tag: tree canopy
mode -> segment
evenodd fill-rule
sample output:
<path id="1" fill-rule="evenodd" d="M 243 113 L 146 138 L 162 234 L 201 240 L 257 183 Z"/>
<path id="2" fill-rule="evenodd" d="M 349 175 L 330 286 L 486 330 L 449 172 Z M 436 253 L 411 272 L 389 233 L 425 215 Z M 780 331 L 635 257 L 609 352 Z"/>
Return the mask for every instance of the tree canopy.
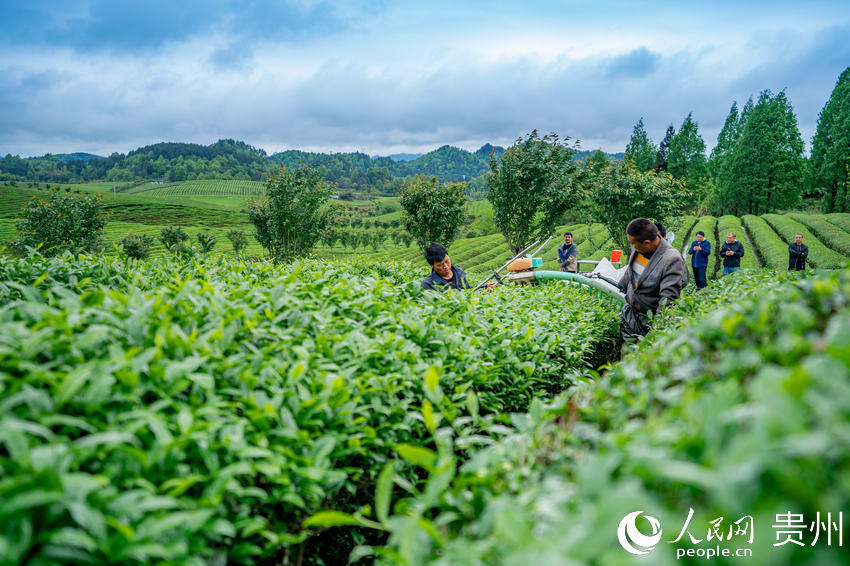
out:
<path id="1" fill-rule="evenodd" d="M 850 212 L 850 66 L 841 73 L 828 101 L 820 112 L 816 133 L 813 139 L 811 155 L 812 178 L 814 187 L 822 189 L 824 200 L 824 212 Z"/>
<path id="2" fill-rule="evenodd" d="M 488 178 L 488 199 L 493 205 L 495 223 L 515 254 L 535 241 L 534 240 L 552 233 L 556 220 L 567 210 L 575 205 L 578 194 L 576 185 L 569 182 L 571 174 L 577 169 L 573 159 L 576 149 L 567 145 L 569 138 L 560 139 L 558 135 L 553 133 L 542 137 L 534 130 L 524 138 L 520 137 L 505 153 L 500 161 L 491 156 Z"/>
<path id="3" fill-rule="evenodd" d="M 793 206 L 800 199 L 805 162 L 803 151 L 804 147 L 792 106 L 783 91 L 774 96 L 770 90 L 764 90 L 754 105 L 747 103 L 737 122 L 737 140 L 734 135 L 735 130 L 731 125 L 727 133 L 734 142 L 726 149 L 720 162 L 716 200 L 721 213 L 748 214 L 760 214 Z"/>
<path id="4" fill-rule="evenodd" d="M 436 177 L 416 176 L 408 182 L 399 197 L 399 201 L 403 209 L 403 220 L 405 227 L 419 246 L 423 248 L 433 241 L 448 246 L 456 237 L 459 229 L 465 220 L 467 203 L 464 193 L 464 185 L 460 183 L 440 183 Z"/>
<path id="5" fill-rule="evenodd" d="M 627 160 L 632 160 L 637 169 L 641 171 L 646 171 L 652 169 L 655 165 L 657 154 L 657 149 L 654 143 L 647 134 L 644 127 L 643 119 L 642 118 L 635 124 L 631 138 L 625 149 L 625 155 Z"/>

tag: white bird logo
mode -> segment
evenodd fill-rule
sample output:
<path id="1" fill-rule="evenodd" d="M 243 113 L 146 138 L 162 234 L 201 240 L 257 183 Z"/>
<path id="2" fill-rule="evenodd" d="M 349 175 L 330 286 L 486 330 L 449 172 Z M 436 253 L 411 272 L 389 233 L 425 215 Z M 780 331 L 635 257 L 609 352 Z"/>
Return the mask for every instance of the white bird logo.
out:
<path id="1" fill-rule="evenodd" d="M 621 521 L 618 528 L 618 539 L 622 547 L 627 551 L 636 555 L 642 555 L 647 554 L 654 549 L 655 545 L 661 540 L 662 532 L 659 521 L 653 517 L 648 515 L 644 516 L 652 528 L 652 535 L 648 536 L 640 532 L 636 525 L 636 520 L 644 511 L 636 511 L 626 515 Z"/>

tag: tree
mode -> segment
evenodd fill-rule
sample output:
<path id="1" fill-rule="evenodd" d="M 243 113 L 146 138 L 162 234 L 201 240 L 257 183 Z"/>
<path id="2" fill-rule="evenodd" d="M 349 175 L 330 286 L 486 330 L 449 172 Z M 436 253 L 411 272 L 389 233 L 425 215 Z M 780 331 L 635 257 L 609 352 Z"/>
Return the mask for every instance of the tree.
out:
<path id="1" fill-rule="evenodd" d="M 668 171 L 668 160 L 670 143 L 675 135 L 675 129 L 672 124 L 669 124 L 664 137 L 659 145 L 659 149 L 656 155 L 655 167 L 654 168 L 657 172 Z"/>
<path id="2" fill-rule="evenodd" d="M 455 238 L 466 217 L 467 200 L 464 194 L 465 183 L 440 183 L 436 177 L 427 178 L 420 175 L 411 179 L 405 186 L 399 198 L 403 211 L 403 221 L 405 228 L 412 236 L 420 247 L 424 247 L 433 241 L 448 246 Z"/>
<path id="3" fill-rule="evenodd" d="M 309 254 L 326 230 L 336 224 L 339 211 L 329 200 L 334 191 L 335 187 L 327 183 L 315 169 L 306 167 L 292 169 L 281 167 L 277 175 L 270 177 L 266 184 L 266 197 L 249 201 L 248 208 L 249 219 L 255 227 L 257 240 L 270 254 L 275 261 L 286 261 Z"/>
<path id="4" fill-rule="evenodd" d="M 717 179 L 723 162 L 731 153 L 740 135 L 741 117 L 739 113 L 736 100 L 732 105 L 722 128 L 718 135 L 717 142 L 711 153 L 709 160 L 709 167 L 712 177 Z"/>
<path id="5" fill-rule="evenodd" d="M 824 197 L 823 212 L 850 212 L 850 66 L 841 73 L 829 99 L 819 114 L 817 129 L 812 143 L 811 160 L 813 188 L 822 188 Z"/>
<path id="6" fill-rule="evenodd" d="M 683 179 L 688 186 L 701 197 L 705 183 L 707 171 L 705 152 L 705 142 L 698 132 L 698 124 L 692 118 L 692 113 L 689 113 L 676 134 L 672 138 L 669 145 L 668 162 L 668 170 L 676 179 Z"/>
<path id="7" fill-rule="evenodd" d="M 580 187 L 585 198 L 586 208 L 592 222 L 600 222 L 607 227 L 611 236 L 622 251 L 630 248 L 625 229 L 631 220 L 641 217 L 662 221 L 679 215 L 687 209 L 688 205 L 686 189 L 683 182 L 674 178 L 667 173 L 646 172 L 638 170 L 631 162 L 614 162 L 603 168 L 596 169 L 586 164 L 574 179 L 574 184 Z"/>
<path id="8" fill-rule="evenodd" d="M 655 165 L 657 149 L 654 143 L 648 136 L 645 130 L 642 118 L 635 124 L 631 138 L 625 149 L 625 156 L 627 160 L 632 160 L 639 171 L 646 171 L 652 169 Z"/>
<path id="9" fill-rule="evenodd" d="M 71 195 L 67 193 L 53 192 L 47 200 L 35 197 L 26 203 L 20 217 L 14 222 L 19 238 L 10 247 L 20 253 L 24 253 L 27 247 L 34 248 L 40 247 L 40 253 L 49 256 L 56 255 L 66 250 L 74 252 L 99 250 L 102 246 L 102 233 L 107 220 L 103 210 L 103 203 L 99 194 L 92 197 Z"/>
<path id="10" fill-rule="evenodd" d="M 721 168 L 719 193 L 723 196 L 721 200 L 733 214 L 762 214 L 772 210 L 790 208 L 799 202 L 805 165 L 803 154 L 804 147 L 792 106 L 783 91 L 774 96 L 768 89 L 760 94 L 757 104 L 744 108 L 741 122 L 740 135 L 731 152 L 724 160 Z"/>
<path id="11" fill-rule="evenodd" d="M 578 186 L 568 181 L 577 168 L 572 159 L 577 149 L 565 145 L 569 138 L 562 140 L 554 133 L 540 138 L 535 130 L 524 139 L 520 138 L 505 153 L 500 160 L 491 155 L 488 177 L 488 199 L 493 205 L 495 223 L 515 254 L 536 240 L 552 233 L 557 219 L 567 210 L 575 206 L 578 193 Z"/>

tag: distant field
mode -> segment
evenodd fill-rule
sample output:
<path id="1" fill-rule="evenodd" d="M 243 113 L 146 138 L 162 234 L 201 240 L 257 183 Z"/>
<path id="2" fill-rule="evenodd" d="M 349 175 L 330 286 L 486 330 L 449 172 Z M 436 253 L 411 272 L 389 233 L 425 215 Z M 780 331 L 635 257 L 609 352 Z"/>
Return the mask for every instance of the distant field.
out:
<path id="1" fill-rule="evenodd" d="M 156 237 L 164 226 L 182 226 L 194 237 L 198 231 L 211 231 L 218 239 L 215 252 L 230 252 L 231 246 L 225 235 L 231 229 L 242 230 L 250 235 L 254 233 L 245 209 L 248 199 L 262 194 L 263 183 L 247 181 L 217 180 L 213 181 L 191 181 L 167 185 L 147 183 L 118 194 L 104 191 L 112 183 L 90 183 L 83 185 L 68 185 L 73 190 L 104 193 L 104 206 L 109 215 L 105 238 L 108 243 L 115 243 L 128 233 L 144 233 Z M 744 269 L 770 268 L 787 269 L 788 246 L 796 233 L 801 233 L 810 249 L 809 266 L 817 268 L 843 268 L 850 259 L 850 214 L 821 215 L 792 213 L 785 215 L 768 214 L 761 216 L 685 217 L 678 221 L 676 247 L 684 252 L 698 230 L 704 231 L 713 248 L 713 255 L 709 263 L 709 278 L 719 278 L 722 261 L 716 255 L 728 232 L 735 232 L 747 251 L 741 263 Z M 472 223 L 465 230 L 475 236 L 460 238 L 448 248 L 454 261 L 469 271 L 482 273 L 500 267 L 511 253 L 502 235 L 495 232 L 490 204 L 485 201 L 473 201 L 468 208 Z M 555 237 L 539 252 L 547 269 L 557 269 L 557 247 L 561 244 L 563 231 L 571 231 L 578 246 L 579 259 L 598 259 L 609 256 L 615 244 L 602 224 L 557 226 Z M 15 238 L 14 219 L 28 199 L 48 196 L 48 189 L 0 185 L 0 241 L 6 242 Z M 315 251 L 319 256 L 336 257 L 388 258 L 416 262 L 424 261 L 418 248 L 395 244 L 388 238 L 376 252 L 372 247 L 346 248 L 338 243 L 331 248 L 320 244 Z M 395 197 L 380 197 L 374 200 L 338 201 L 341 205 L 366 211 L 368 222 L 401 220 L 402 213 Z M 249 255 L 262 255 L 263 250 L 252 236 L 248 250 Z M 162 251 L 157 243 L 154 254 Z"/>

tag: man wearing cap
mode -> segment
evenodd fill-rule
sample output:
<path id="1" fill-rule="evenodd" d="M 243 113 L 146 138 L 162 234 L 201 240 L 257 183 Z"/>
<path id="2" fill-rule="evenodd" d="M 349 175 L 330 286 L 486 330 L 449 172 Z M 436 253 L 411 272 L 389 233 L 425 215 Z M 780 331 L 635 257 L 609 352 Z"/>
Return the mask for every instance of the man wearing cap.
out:
<path id="1" fill-rule="evenodd" d="M 632 248 L 624 274 L 619 283 L 620 287 L 626 291 L 626 302 L 622 311 L 621 332 L 624 339 L 628 340 L 648 334 L 650 324 L 648 312 L 657 313 L 667 304 L 678 299 L 689 278 L 687 267 L 681 254 L 661 237 L 655 224 L 646 218 L 639 218 L 631 221 L 626 230 L 627 236 Z"/>

